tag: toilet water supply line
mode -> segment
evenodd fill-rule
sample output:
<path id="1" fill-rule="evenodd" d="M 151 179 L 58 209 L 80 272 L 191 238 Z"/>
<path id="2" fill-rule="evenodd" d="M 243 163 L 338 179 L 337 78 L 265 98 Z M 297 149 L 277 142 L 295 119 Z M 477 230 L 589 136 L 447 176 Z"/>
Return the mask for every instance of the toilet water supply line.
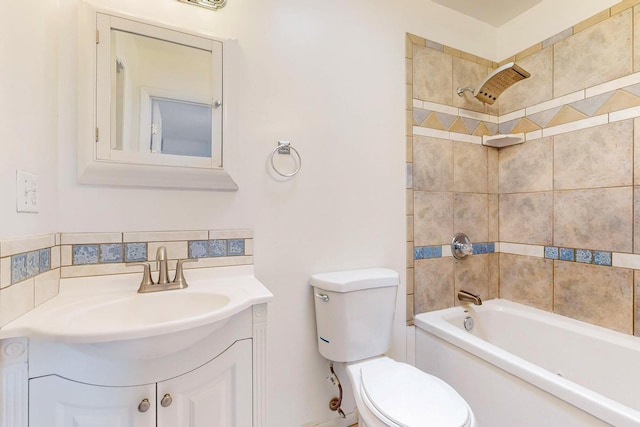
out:
<path id="1" fill-rule="evenodd" d="M 330 366 L 331 375 L 327 379 L 334 385 L 338 387 L 339 393 L 339 398 L 332 398 L 329 404 L 330 409 L 333 411 L 337 411 L 342 418 L 346 418 L 345 414 L 341 408 L 341 406 L 343 395 L 343 390 L 339 380 L 335 372 L 333 367 L 333 363 L 331 363 Z"/>

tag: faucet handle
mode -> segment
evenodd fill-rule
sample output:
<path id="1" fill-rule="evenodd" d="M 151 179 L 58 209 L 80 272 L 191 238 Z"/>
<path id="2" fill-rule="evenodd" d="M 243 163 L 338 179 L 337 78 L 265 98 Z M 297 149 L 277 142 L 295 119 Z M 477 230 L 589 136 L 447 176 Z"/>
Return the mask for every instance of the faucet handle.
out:
<path id="1" fill-rule="evenodd" d="M 177 283 L 182 284 L 181 288 L 185 288 L 188 286 L 184 277 L 183 272 L 183 264 L 187 262 L 196 262 L 200 261 L 196 258 L 186 258 L 188 259 L 184 259 L 178 260 L 176 268 L 175 276 L 173 282 L 173 283 Z"/>
<path id="2" fill-rule="evenodd" d="M 145 262 L 138 263 L 125 263 L 126 267 L 138 266 L 142 266 L 144 270 L 143 271 L 143 275 L 139 290 L 140 293 L 140 290 L 147 286 L 150 286 L 154 284 L 153 280 L 151 276 L 151 268 L 149 263 Z"/>

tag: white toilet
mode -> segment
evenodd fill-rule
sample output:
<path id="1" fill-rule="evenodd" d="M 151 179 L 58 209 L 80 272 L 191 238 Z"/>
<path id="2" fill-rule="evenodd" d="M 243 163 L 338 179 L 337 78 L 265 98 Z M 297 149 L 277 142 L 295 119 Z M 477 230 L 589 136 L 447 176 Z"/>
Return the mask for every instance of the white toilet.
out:
<path id="1" fill-rule="evenodd" d="M 319 351 L 326 358 L 335 362 L 345 362 L 359 415 L 359 427 L 475 427 L 475 421 L 472 411 L 463 398 L 447 383 L 412 366 L 394 361 L 384 355 L 390 344 L 399 276 L 394 270 L 378 268 L 318 274 L 312 276 L 310 282 L 314 289 Z"/>

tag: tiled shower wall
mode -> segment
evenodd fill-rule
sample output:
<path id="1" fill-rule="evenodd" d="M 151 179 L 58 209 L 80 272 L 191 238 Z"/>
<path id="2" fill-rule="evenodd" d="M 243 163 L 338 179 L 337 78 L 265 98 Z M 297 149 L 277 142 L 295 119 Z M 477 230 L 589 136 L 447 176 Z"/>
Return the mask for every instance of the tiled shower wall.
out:
<path id="1" fill-rule="evenodd" d="M 131 232 L 95 233 L 62 233 L 4 240 L 0 241 L 0 327 L 57 295 L 61 278 L 130 273 L 142 276 L 142 267 L 128 267 L 127 263 L 154 261 L 159 246 L 166 246 L 170 269 L 175 269 L 177 259 L 197 258 L 198 262 L 185 264 L 184 269 L 253 264 L 253 232 L 249 230 L 203 230 L 194 231 Z M 151 262 L 152 271 L 157 271 L 156 264 Z"/>
<path id="2" fill-rule="evenodd" d="M 636 290 L 640 283 L 640 72 L 640 10 L 639 1 L 625 1 L 498 64 L 465 53 L 413 35 L 407 35 L 407 67 L 408 271 L 408 322 L 416 313 L 454 306 L 459 288 L 478 293 L 485 298 L 502 297 L 627 333 L 640 333 L 640 296 Z M 488 108 L 468 94 L 458 98 L 456 87 L 475 86 L 498 65 L 514 60 L 532 75 L 505 91 L 495 104 Z M 459 261 L 450 256 L 449 243 L 456 232 L 466 232 L 473 242 L 485 242 L 495 248 Z M 498 149 L 481 145 L 483 135 L 524 133 L 524 144 Z M 422 247 L 439 248 L 434 256 L 424 257 Z"/>

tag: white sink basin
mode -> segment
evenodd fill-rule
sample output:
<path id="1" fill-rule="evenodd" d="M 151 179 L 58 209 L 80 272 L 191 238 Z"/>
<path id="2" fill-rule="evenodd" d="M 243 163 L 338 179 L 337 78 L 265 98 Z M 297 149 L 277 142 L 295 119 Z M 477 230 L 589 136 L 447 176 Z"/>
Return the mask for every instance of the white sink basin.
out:
<path id="1" fill-rule="evenodd" d="M 0 329 L 0 339 L 24 336 L 34 339 L 64 343 L 80 350 L 108 357 L 143 359 L 162 356 L 189 347 L 223 326 L 230 317 L 254 305 L 270 301 L 274 297 L 254 276 L 251 266 L 186 270 L 185 275 L 190 287 L 184 289 L 138 294 L 137 290 L 141 273 L 106 276 L 61 279 L 59 295 Z"/>

